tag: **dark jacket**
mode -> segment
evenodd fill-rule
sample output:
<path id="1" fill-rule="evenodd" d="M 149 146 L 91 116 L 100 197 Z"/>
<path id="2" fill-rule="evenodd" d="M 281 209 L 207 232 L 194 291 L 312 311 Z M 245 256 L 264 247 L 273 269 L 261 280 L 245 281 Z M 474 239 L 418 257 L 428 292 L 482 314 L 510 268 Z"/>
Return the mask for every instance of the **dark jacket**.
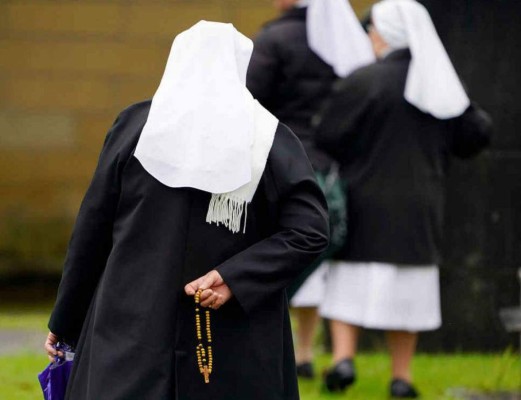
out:
<path id="1" fill-rule="evenodd" d="M 315 180 L 312 169 L 298 140 L 285 126 L 279 125 L 262 179 L 247 214 L 246 234 L 234 234 L 224 227 L 204 222 L 211 194 L 194 189 L 167 187 L 148 174 L 134 156 L 133 152 L 149 112 L 150 101 L 130 107 L 120 115 L 108 135 L 95 173 L 80 210 L 69 247 L 56 304 L 49 325 L 50 330 L 66 340 L 79 342 L 67 394 L 69 400 L 113 400 L 118 399 L 191 400 L 216 399 L 298 400 L 298 392 L 285 286 L 328 245 L 328 233 L 325 200 Z M 209 384 L 205 384 L 197 368 L 194 305 L 193 298 L 184 294 L 183 285 L 216 267 L 235 296 L 220 309 L 212 312 L 214 368 Z"/>
<path id="2" fill-rule="evenodd" d="M 442 230 L 445 184 L 449 162 L 451 155 L 463 158 L 474 156 L 489 144 L 491 122 L 488 116 L 474 104 L 460 117 L 447 120 L 440 120 L 422 112 L 404 100 L 404 89 L 410 58 L 409 50 L 401 50 L 392 53 L 377 63 L 360 69 L 338 83 L 330 101 L 316 122 L 318 145 L 339 161 L 347 186 L 348 208 L 348 241 L 338 257 L 350 261 L 372 261 L 415 265 L 436 264 L 440 262 L 440 245 Z"/>
<path id="3" fill-rule="evenodd" d="M 327 170 L 331 165 L 331 158 L 316 148 L 312 137 L 311 120 L 331 91 L 333 83 L 337 78 L 332 68 L 318 57 L 308 46 L 306 30 L 306 8 L 295 8 L 290 10 L 277 19 L 267 24 L 254 40 L 254 48 L 247 76 L 247 86 L 255 98 L 281 121 L 289 126 L 302 142 L 313 165 L 318 170 Z"/>

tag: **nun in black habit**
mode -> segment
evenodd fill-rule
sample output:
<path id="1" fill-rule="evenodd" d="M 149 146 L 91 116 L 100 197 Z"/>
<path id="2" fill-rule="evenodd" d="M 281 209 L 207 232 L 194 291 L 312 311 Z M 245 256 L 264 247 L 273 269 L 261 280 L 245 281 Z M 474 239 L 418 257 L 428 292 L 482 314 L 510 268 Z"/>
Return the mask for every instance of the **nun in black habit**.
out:
<path id="1" fill-rule="evenodd" d="M 50 332 L 45 348 L 51 356 L 57 339 L 76 346 L 74 368 L 66 391 L 68 400 L 164 399 L 189 400 L 298 400 L 298 392 L 285 286 L 328 246 L 327 207 L 302 146 L 292 132 L 255 101 L 245 87 L 245 77 L 253 43 L 229 25 L 202 21 L 176 37 L 159 89 L 152 100 L 133 105 L 122 112 L 107 135 L 94 177 L 83 201 L 70 243 L 56 303 L 49 324 Z M 199 306 L 201 337 L 197 338 L 194 294 L 201 289 Z M 210 309 L 211 340 L 205 329 L 205 312 Z M 207 352 L 199 361 L 195 349 L 201 340 Z M 206 384 L 200 362 L 210 378 Z"/>
<path id="2" fill-rule="evenodd" d="M 258 101 L 290 128 L 302 142 L 323 187 L 338 183 L 338 168 L 332 157 L 315 146 L 311 121 L 329 95 L 336 80 L 347 75 L 357 68 L 370 63 L 375 59 L 370 42 L 348 1 L 344 0 L 275 0 L 274 5 L 282 14 L 265 25 L 255 38 L 255 45 L 247 76 L 247 87 Z M 325 279 L 328 263 L 313 264 L 295 280 L 288 291 L 293 314 L 297 328 L 296 345 L 297 371 L 300 377 L 311 378 L 314 374 L 312 363 L 315 332 L 319 322 L 318 309 L 325 295 Z M 332 246 L 323 256 L 333 251 L 345 238 L 345 207 L 329 207 L 334 216 L 330 220 L 332 232 Z"/>
<path id="3" fill-rule="evenodd" d="M 443 216 L 445 184 L 451 156 L 466 158 L 477 154 L 488 145 L 491 125 L 488 115 L 471 103 L 436 32 L 427 10 L 418 2 L 411 0 L 385 0 L 372 7 L 369 34 L 379 61 L 356 71 L 337 85 L 329 102 L 317 122 L 317 144 L 342 164 L 341 173 L 347 183 L 348 213 L 348 239 L 336 262 L 331 265 L 327 286 L 328 295 L 321 306 L 320 314 L 331 320 L 335 366 L 326 377 L 329 390 L 342 390 L 355 380 L 353 364 L 359 328 L 385 329 L 393 361 L 391 394 L 396 397 L 416 397 L 417 393 L 411 383 L 410 362 L 414 353 L 418 332 L 437 329 L 441 324 L 438 266 L 441 260 L 440 250 Z"/>

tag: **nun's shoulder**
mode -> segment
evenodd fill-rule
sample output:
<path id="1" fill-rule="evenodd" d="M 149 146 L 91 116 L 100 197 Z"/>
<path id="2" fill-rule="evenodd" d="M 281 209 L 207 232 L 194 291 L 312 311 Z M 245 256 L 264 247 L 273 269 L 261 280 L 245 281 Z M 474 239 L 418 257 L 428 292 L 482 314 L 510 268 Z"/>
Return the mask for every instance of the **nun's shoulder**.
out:
<path id="1" fill-rule="evenodd" d="M 254 51 L 259 46 L 264 46 L 269 44 L 273 45 L 279 40 L 281 36 L 279 32 L 278 25 L 273 22 L 270 22 L 265 25 L 262 28 L 255 36 L 253 40 L 254 42 Z"/>
<path id="2" fill-rule="evenodd" d="M 294 36 L 300 32 L 300 30 L 305 30 L 305 21 L 303 21 L 296 19 L 281 16 L 264 24 L 256 36 L 253 42 L 257 43 L 260 41 L 283 42 L 288 42 L 288 36 Z"/>
<path id="3" fill-rule="evenodd" d="M 151 99 L 130 105 L 119 113 L 116 119 L 108 133 L 105 140 L 104 148 L 109 148 L 114 151 L 119 152 L 130 152 L 136 145 L 144 125 L 147 119 L 151 103 Z"/>
<path id="4" fill-rule="evenodd" d="M 382 71 L 378 63 L 372 63 L 372 64 L 359 68 L 354 71 L 346 77 L 337 81 L 334 87 L 337 90 L 345 90 L 355 86 L 365 87 L 369 86 L 373 83 L 376 76 L 381 75 Z"/>
<path id="5" fill-rule="evenodd" d="M 139 135 L 148 117 L 152 100 L 146 100 L 131 105 L 127 107 L 119 113 L 111 131 L 114 136 L 122 136 L 119 140 L 135 140 Z"/>
<path id="6" fill-rule="evenodd" d="M 280 122 L 279 123 L 274 138 L 273 145 L 269 157 L 273 160 L 283 160 L 288 161 L 292 159 L 298 159 L 303 157 L 307 160 L 307 156 L 303 146 L 299 139 L 288 126 Z"/>
<path id="7" fill-rule="evenodd" d="M 360 68 L 356 70 L 348 76 L 346 78 L 340 79 L 334 84 L 333 89 L 334 93 L 344 94 L 361 97 L 362 96 L 378 97 L 385 88 L 395 76 L 391 74 L 378 62 Z"/>
<path id="8" fill-rule="evenodd" d="M 283 123 L 279 121 L 275 134 L 274 141 L 274 145 L 290 147 L 298 146 L 299 147 L 303 147 L 299 139 L 296 135 L 288 126 Z"/>
<path id="9" fill-rule="evenodd" d="M 373 75 L 371 66 L 367 67 L 363 67 L 354 71 L 347 77 L 339 79 L 333 84 L 332 91 L 332 98 L 335 98 L 339 96 L 343 98 L 347 97 L 360 100 L 370 93 L 373 79 Z"/>
<path id="10" fill-rule="evenodd" d="M 146 122 L 151 105 L 151 100 L 149 99 L 131 105 L 125 108 L 118 116 L 118 120 L 121 120 L 127 123 L 135 123 Z"/>
<path id="11" fill-rule="evenodd" d="M 275 135 L 273 144 L 268 158 L 267 167 L 268 172 L 265 176 L 274 184 L 276 192 L 281 196 L 288 194 L 296 184 L 305 180 L 310 180 L 315 181 L 313 169 L 303 146 L 300 141 L 290 128 L 279 122 Z"/>

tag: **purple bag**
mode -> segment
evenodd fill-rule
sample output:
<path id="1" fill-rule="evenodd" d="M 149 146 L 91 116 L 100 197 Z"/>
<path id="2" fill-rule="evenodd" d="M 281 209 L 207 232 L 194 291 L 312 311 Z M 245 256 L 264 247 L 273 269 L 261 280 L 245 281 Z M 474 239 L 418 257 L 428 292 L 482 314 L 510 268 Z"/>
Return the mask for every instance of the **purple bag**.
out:
<path id="1" fill-rule="evenodd" d="M 44 400 L 64 400 L 69 377 L 72 370 L 74 353 L 71 347 L 64 343 L 56 343 L 58 344 L 54 347 L 65 354 L 63 358 L 56 356 L 54 363 L 50 363 L 38 376 L 39 381 L 43 392 Z"/>

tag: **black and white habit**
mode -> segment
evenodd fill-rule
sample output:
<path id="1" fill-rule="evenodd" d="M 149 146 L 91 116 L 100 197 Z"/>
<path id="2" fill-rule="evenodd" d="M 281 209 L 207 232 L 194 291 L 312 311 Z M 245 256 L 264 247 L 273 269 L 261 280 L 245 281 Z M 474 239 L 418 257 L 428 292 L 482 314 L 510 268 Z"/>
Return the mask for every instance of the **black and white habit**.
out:
<path id="1" fill-rule="evenodd" d="M 347 0 L 299 0 L 279 17 L 267 23 L 255 38 L 255 45 L 247 76 L 247 86 L 256 99 L 279 119 L 290 127 L 302 142 L 309 158 L 316 171 L 323 175 L 328 174 L 335 162 L 330 156 L 315 145 L 311 123 L 313 117 L 330 94 L 334 83 L 338 78 L 348 76 L 354 69 L 375 61 L 369 40 Z M 315 307 L 319 306 L 325 293 L 324 283 L 327 272 L 327 261 L 314 271 L 313 266 L 302 274 L 291 288 L 291 306 L 296 307 Z"/>
<path id="2" fill-rule="evenodd" d="M 76 344 L 76 356 L 67 394 L 68 400 L 162 399 L 167 400 L 295 400 L 299 399 L 285 286 L 328 246 L 327 207 L 303 148 L 295 135 L 252 99 L 244 84 L 252 43 L 228 24 L 201 22 L 176 38 L 161 84 L 153 100 L 135 104 L 122 112 L 108 133 L 95 174 L 81 206 L 69 247 L 57 299 L 48 327 L 61 339 Z M 214 368 L 209 385 L 204 383 L 197 367 L 194 299 L 183 292 L 184 285 L 216 268 L 233 293 L 232 299 L 212 314 Z"/>
<path id="3" fill-rule="evenodd" d="M 441 258 L 440 252 L 446 180 L 451 156 L 466 158 L 477 154 L 488 145 L 491 126 L 490 118 L 475 104 L 471 104 L 435 31 L 427 11 L 415 1 L 382 1 L 372 8 L 372 24 L 391 47 L 387 55 L 374 64 L 360 69 L 337 84 L 330 101 L 316 121 L 317 145 L 341 163 L 341 174 L 347 183 L 348 215 L 348 240 L 331 269 L 327 287 L 328 295 L 321 308 L 321 316 L 360 326 L 377 329 L 417 331 L 436 329 L 441 323 L 438 268 Z"/>

